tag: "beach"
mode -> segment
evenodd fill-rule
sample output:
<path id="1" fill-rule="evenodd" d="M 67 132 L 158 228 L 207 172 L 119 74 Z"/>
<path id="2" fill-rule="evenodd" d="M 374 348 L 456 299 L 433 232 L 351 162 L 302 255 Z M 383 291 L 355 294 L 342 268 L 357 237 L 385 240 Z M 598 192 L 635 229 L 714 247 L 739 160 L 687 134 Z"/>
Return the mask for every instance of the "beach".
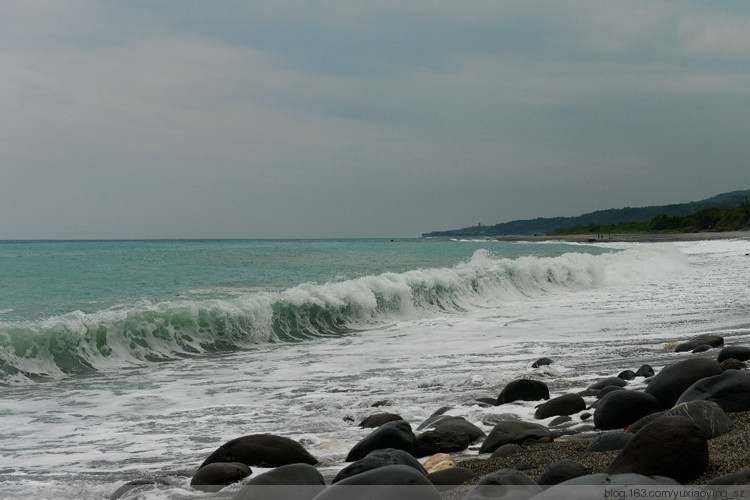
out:
<path id="1" fill-rule="evenodd" d="M 647 243 L 670 242 L 705 241 L 727 239 L 750 239 L 750 231 L 724 231 L 720 232 L 660 233 L 620 233 L 553 235 L 497 237 L 498 241 L 517 242 L 521 241 L 528 242 L 559 241 L 575 243 L 611 243 L 634 242 Z"/>

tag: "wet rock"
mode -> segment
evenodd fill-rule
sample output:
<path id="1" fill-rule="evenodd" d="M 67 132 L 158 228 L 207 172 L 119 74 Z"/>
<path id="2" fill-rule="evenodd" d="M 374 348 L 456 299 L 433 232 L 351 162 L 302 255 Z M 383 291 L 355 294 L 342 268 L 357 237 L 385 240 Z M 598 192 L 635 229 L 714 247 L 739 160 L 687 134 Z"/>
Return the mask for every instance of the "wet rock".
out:
<path id="1" fill-rule="evenodd" d="M 740 346 L 729 346 L 723 348 L 719 353 L 716 360 L 720 363 L 725 360 L 730 359 L 736 359 L 739 361 L 746 361 L 750 359 L 750 347 Z"/>
<path id="2" fill-rule="evenodd" d="M 437 410 L 429 417 L 417 427 L 417 431 L 427 428 L 432 427 L 440 420 L 446 418 L 453 418 L 445 415 L 444 414 L 448 411 L 453 408 L 449 406 L 445 406 Z M 492 404 L 494 405 L 494 400 L 492 400 Z"/>
<path id="3" fill-rule="evenodd" d="M 508 443 L 500 446 L 492 453 L 491 458 L 501 458 L 508 457 L 518 452 L 521 448 L 520 444 L 514 443 Z"/>
<path id="4" fill-rule="evenodd" d="M 617 377 L 627 381 L 632 380 L 637 376 L 633 370 L 625 370 L 623 371 L 617 375 Z"/>
<path id="5" fill-rule="evenodd" d="M 697 347 L 690 352 L 694 354 L 708 351 L 712 348 L 709 344 L 704 344 Z"/>
<path id="6" fill-rule="evenodd" d="M 493 472 L 482 477 L 477 483 L 466 495 L 463 500 L 473 500 L 502 498 L 511 499 L 526 499 L 542 491 L 541 487 L 532 479 L 527 475 L 521 471 L 509 469 L 504 469 Z M 525 488 L 517 488 L 522 485 Z"/>
<path id="7" fill-rule="evenodd" d="M 507 384 L 498 397 L 496 405 L 504 404 L 519 400 L 526 401 L 533 401 L 550 398 L 548 386 L 540 381 L 525 379 L 517 379 Z"/>
<path id="8" fill-rule="evenodd" d="M 540 367 L 549 365 L 553 363 L 551 359 L 546 357 L 542 357 L 536 361 L 530 366 L 533 368 L 538 368 Z"/>
<path id="9" fill-rule="evenodd" d="M 523 444 L 533 443 L 545 438 L 552 438 L 552 434 L 548 428 L 539 424 L 519 421 L 505 421 L 497 424 L 492 430 L 481 446 L 479 453 L 491 453 L 501 446 L 508 443 Z"/>
<path id="10" fill-rule="evenodd" d="M 325 489 L 325 480 L 315 467 L 307 464 L 292 464 L 280 467 L 254 477 L 236 493 L 232 500 L 286 500 L 290 498 L 297 500 L 311 500 Z"/>
<path id="11" fill-rule="evenodd" d="M 722 370 L 726 371 L 727 370 L 743 370 L 748 366 L 743 362 L 733 358 L 728 359 L 724 360 L 720 363 Z"/>
<path id="12" fill-rule="evenodd" d="M 436 423 L 434 429 L 437 431 L 453 432 L 460 433 L 466 436 L 470 443 L 473 443 L 486 436 L 485 432 L 477 426 L 468 421 L 462 417 L 447 417 L 447 418 Z"/>
<path id="13" fill-rule="evenodd" d="M 572 422 L 572 417 L 565 415 L 567 416 L 560 416 L 554 419 L 549 422 L 549 427 L 554 427 L 561 426 L 569 422 Z"/>
<path id="14" fill-rule="evenodd" d="M 695 382 L 700 379 L 718 374 L 722 372 L 720 365 L 714 360 L 701 357 L 694 357 L 667 366 L 651 379 L 644 392 L 653 395 L 659 402 L 663 409 L 672 408 L 682 393 Z"/>
<path id="15" fill-rule="evenodd" d="M 427 477 L 430 482 L 434 485 L 439 486 L 460 485 L 468 481 L 470 481 L 476 478 L 476 474 L 470 470 L 460 467 L 453 467 L 430 473 Z"/>
<path id="16" fill-rule="evenodd" d="M 576 394 L 568 394 L 551 399 L 537 406 L 534 417 L 538 419 L 542 419 L 554 416 L 570 415 L 582 411 L 586 409 L 586 403 L 580 395 Z"/>
<path id="17" fill-rule="evenodd" d="M 633 434 L 637 433 L 638 431 L 657 418 L 665 415 L 666 411 L 660 411 L 645 416 L 635 422 L 626 428 L 626 432 Z"/>
<path id="18" fill-rule="evenodd" d="M 589 386 L 588 389 L 595 390 L 601 390 L 608 386 L 625 387 L 627 384 L 627 382 L 621 378 L 617 377 L 609 377 L 599 381 Z"/>
<path id="19" fill-rule="evenodd" d="M 592 414 L 588 412 L 587 412 L 580 414 L 580 419 L 583 421 L 585 421 L 591 418 L 592 416 Z"/>
<path id="20" fill-rule="evenodd" d="M 440 500 L 440 494 L 436 487 L 428 480 L 427 476 L 410 467 L 402 465 L 390 465 L 358 474 L 347 478 L 331 486 L 318 495 L 314 500 L 350 500 L 354 498 L 361 500 L 391 500 L 404 497 L 406 492 L 410 500 Z M 352 489 L 351 486 L 378 486 L 378 488 L 362 488 Z M 408 490 L 402 487 L 409 486 Z"/>
<path id="21" fill-rule="evenodd" d="M 729 370 L 717 375 L 699 380 L 686 389 L 679 399 L 677 403 L 700 400 L 714 401 L 726 412 L 738 412 L 750 410 L 750 372 L 734 370 Z"/>
<path id="22" fill-rule="evenodd" d="M 423 433 L 417 436 L 412 452 L 415 457 L 421 457 L 430 456 L 439 453 L 449 453 L 461 451 L 469 447 L 471 441 L 469 437 L 463 433 L 454 431 L 434 429 Z"/>
<path id="23" fill-rule="evenodd" d="M 220 462 L 213 462 L 202 467 L 196 472 L 191 481 L 191 486 L 201 491 L 214 492 L 218 491 L 224 487 L 240 481 L 248 476 L 252 473 L 251 469 L 243 463 L 235 462 L 228 463 Z"/>
<path id="24" fill-rule="evenodd" d="M 630 440 L 633 436 L 633 434 L 625 431 L 612 431 L 610 432 L 602 433 L 591 442 L 586 449 L 586 452 L 602 452 L 622 449 Z"/>
<path id="25" fill-rule="evenodd" d="M 723 346 L 724 342 L 724 338 L 718 335 L 708 334 L 704 334 L 682 343 L 677 344 L 675 348 L 675 352 L 683 352 L 692 351 L 700 346 L 706 345 L 710 348 Z"/>
<path id="26" fill-rule="evenodd" d="M 110 500 L 117 500 L 128 494 L 135 492 L 144 492 L 160 485 L 167 485 L 168 483 L 162 480 L 144 479 L 139 479 L 128 482 L 121 486 L 110 496 Z"/>
<path id="27" fill-rule="evenodd" d="M 574 478 L 586 475 L 588 471 L 584 466 L 579 463 L 572 460 L 562 460 L 552 464 L 542 472 L 537 482 L 540 485 L 555 485 Z"/>
<path id="28" fill-rule="evenodd" d="M 419 461 L 410 454 L 402 450 L 396 449 L 389 448 L 371 451 L 367 456 L 354 462 L 343 469 L 334 477 L 332 483 L 337 483 L 349 477 L 371 470 L 391 465 L 403 465 L 411 467 L 425 475 L 427 472 Z"/>
<path id="29" fill-rule="evenodd" d="M 412 431 L 411 426 L 405 421 L 402 420 L 389 422 L 376 429 L 354 446 L 350 451 L 345 460 L 348 462 L 353 462 L 361 459 L 374 450 L 389 448 L 393 448 L 405 451 L 410 454 L 413 451 L 416 437 Z"/>
<path id="30" fill-rule="evenodd" d="M 239 462 L 249 466 L 256 466 L 270 468 L 296 463 L 317 464 L 318 460 L 305 450 L 303 446 L 291 439 L 269 434 L 255 434 L 234 439 L 224 444 L 212 453 L 203 463 L 200 468 L 215 462 Z"/>
<path id="31" fill-rule="evenodd" d="M 605 396 L 598 402 L 594 414 L 594 423 L 596 428 L 604 430 L 624 428 L 632 424 L 642 417 L 660 410 L 660 405 L 654 396 L 644 392 L 636 391 L 621 390 L 612 392 Z"/>
<path id="32" fill-rule="evenodd" d="M 709 440 L 724 434 L 729 431 L 732 425 L 732 421 L 726 414 L 718 404 L 707 400 L 697 400 L 693 401 L 679 403 L 674 407 L 666 411 L 664 415 L 681 415 L 689 418 L 703 430 Z"/>
<path id="33" fill-rule="evenodd" d="M 604 387 L 600 390 L 596 396 L 597 400 L 602 398 L 611 392 L 621 390 L 627 390 L 623 387 L 615 386 L 609 386 Z"/>
<path id="34" fill-rule="evenodd" d="M 364 428 L 376 428 L 388 422 L 400 420 L 404 420 L 400 415 L 391 413 L 379 413 L 377 414 L 371 415 L 365 418 L 360 422 L 359 427 Z"/>
<path id="35" fill-rule="evenodd" d="M 698 477 L 706 470 L 708 463 L 708 449 L 706 437 L 702 430 L 687 417 L 679 416 L 662 416 L 640 429 L 607 468 L 605 472 L 609 474 L 635 473 L 646 475 L 666 476 L 682 483 L 686 483 Z"/>
<path id="36" fill-rule="evenodd" d="M 653 368 L 649 365 L 647 364 L 643 364 L 635 373 L 636 377 L 642 377 L 646 378 L 653 377 L 655 373 L 654 372 Z"/>

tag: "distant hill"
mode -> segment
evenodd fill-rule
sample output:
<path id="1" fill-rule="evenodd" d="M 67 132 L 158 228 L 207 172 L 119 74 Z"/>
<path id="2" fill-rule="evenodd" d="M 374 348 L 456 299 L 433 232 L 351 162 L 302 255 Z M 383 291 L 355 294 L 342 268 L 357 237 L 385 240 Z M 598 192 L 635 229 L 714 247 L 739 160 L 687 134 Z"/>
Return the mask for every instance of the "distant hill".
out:
<path id="1" fill-rule="evenodd" d="M 677 204 L 636 208 L 627 207 L 619 209 L 600 210 L 574 217 L 539 218 L 526 220 L 517 220 L 488 226 L 478 225 L 460 229 L 423 233 L 421 237 L 488 237 L 499 236 L 545 234 L 568 232 L 572 232 L 585 227 L 598 225 L 607 226 L 650 221 L 661 215 L 672 217 L 682 217 L 689 216 L 708 208 L 732 208 L 748 202 L 750 198 L 750 190 L 740 190 L 717 195 L 701 201 Z"/>

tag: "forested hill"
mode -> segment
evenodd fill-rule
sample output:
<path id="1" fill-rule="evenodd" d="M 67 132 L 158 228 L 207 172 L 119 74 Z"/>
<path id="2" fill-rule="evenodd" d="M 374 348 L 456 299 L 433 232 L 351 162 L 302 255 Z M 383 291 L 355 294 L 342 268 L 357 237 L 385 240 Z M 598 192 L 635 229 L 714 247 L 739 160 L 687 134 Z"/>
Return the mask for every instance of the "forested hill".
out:
<path id="1" fill-rule="evenodd" d="M 573 231 L 579 228 L 596 225 L 616 225 L 630 223 L 650 221 L 661 215 L 672 217 L 681 217 L 688 216 L 707 208 L 732 208 L 748 202 L 750 198 L 750 190 L 741 190 L 721 194 L 701 201 L 677 204 L 636 208 L 627 207 L 619 209 L 600 210 L 575 217 L 564 217 L 540 218 L 525 220 L 518 220 L 491 225 L 478 225 L 455 230 L 437 231 L 422 234 L 422 237 L 489 237 L 496 236 L 546 234 Z"/>

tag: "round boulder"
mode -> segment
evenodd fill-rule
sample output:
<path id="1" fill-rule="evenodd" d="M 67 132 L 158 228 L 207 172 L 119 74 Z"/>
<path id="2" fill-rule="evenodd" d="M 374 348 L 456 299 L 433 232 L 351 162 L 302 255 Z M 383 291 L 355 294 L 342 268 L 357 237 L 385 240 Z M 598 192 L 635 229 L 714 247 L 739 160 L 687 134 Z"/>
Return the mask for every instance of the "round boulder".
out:
<path id="1" fill-rule="evenodd" d="M 694 400 L 696 401 L 683 402 L 666 411 L 664 415 L 680 415 L 688 417 L 703 430 L 709 440 L 721 435 L 729 431 L 732 425 L 732 421 L 716 402 L 705 400 Z"/>
<path id="2" fill-rule="evenodd" d="M 218 462 L 213 462 L 199 469 L 193 477 L 190 484 L 196 489 L 203 491 L 214 492 L 218 491 L 224 487 L 240 481 L 252 473 L 251 469 L 243 463 L 235 462 L 230 463 Z"/>
<path id="3" fill-rule="evenodd" d="M 586 409 L 586 404 L 583 398 L 577 394 L 568 394 L 551 399 L 537 406 L 534 417 L 537 419 L 542 419 L 554 416 L 565 416 L 580 412 Z"/>
<path id="4" fill-rule="evenodd" d="M 621 390 L 611 392 L 599 400 L 594 412 L 594 424 L 597 429 L 605 430 L 625 428 L 645 416 L 660 410 L 660 405 L 654 396 L 640 391 Z"/>
<path id="5" fill-rule="evenodd" d="M 505 498 L 528 498 L 537 493 L 541 493 L 542 489 L 536 482 L 523 472 L 517 470 L 507 469 L 503 469 L 488 474 L 480 478 L 474 487 L 464 496 L 463 500 L 475 500 Z"/>
<path id="6" fill-rule="evenodd" d="M 635 376 L 638 377 L 642 377 L 646 378 L 654 376 L 654 372 L 653 368 L 649 365 L 648 364 L 644 364 L 635 372 Z"/>
<path id="7" fill-rule="evenodd" d="M 507 384 L 499 395 L 496 404 L 499 405 L 519 400 L 526 401 L 534 401 L 550 398 L 548 386 L 540 381 L 525 379 L 517 379 Z"/>
<path id="8" fill-rule="evenodd" d="M 687 417 L 679 416 L 663 416 L 651 422 L 636 433 L 604 472 L 611 474 L 633 473 L 647 475 L 667 476 L 682 483 L 686 483 L 698 477 L 706 470 L 708 463 L 708 447 L 706 437 L 702 430 Z"/>
<path id="9" fill-rule="evenodd" d="M 617 377 L 610 377 L 600 380 L 593 384 L 588 387 L 588 389 L 593 390 L 601 390 L 604 388 L 609 386 L 624 387 L 627 385 L 627 382 L 621 378 Z"/>
<path id="10" fill-rule="evenodd" d="M 292 498 L 299 500 L 311 500 L 325 489 L 325 481 L 323 477 L 314 466 L 307 464 L 292 464 L 282 466 L 254 477 L 244 486 L 237 493 L 231 500 L 285 500 Z"/>
<path id="11" fill-rule="evenodd" d="M 572 460 L 562 460 L 552 464 L 546 469 L 542 473 L 539 477 L 537 483 L 544 486 L 555 485 L 574 478 L 586 475 L 588 471 L 584 466 L 579 463 Z"/>
<path id="12" fill-rule="evenodd" d="M 433 427 L 440 421 L 447 418 L 462 418 L 460 417 L 454 417 L 443 415 L 453 407 L 448 406 L 444 406 L 437 410 L 429 417 L 417 427 L 418 431 L 426 428 Z"/>
<path id="13" fill-rule="evenodd" d="M 550 365 L 553 361 L 549 358 L 547 357 L 543 357 L 534 362 L 531 366 L 533 368 L 537 368 Z"/>
<path id="14" fill-rule="evenodd" d="M 340 471 L 333 479 L 331 483 L 337 483 L 349 477 L 371 470 L 391 465 L 403 465 L 411 467 L 423 474 L 427 476 L 427 472 L 416 458 L 403 450 L 389 448 L 387 449 L 381 449 L 372 451 L 366 456 L 349 465 Z"/>
<path id="15" fill-rule="evenodd" d="M 695 382 L 700 379 L 722 373 L 721 367 L 717 361 L 701 357 L 693 357 L 664 367 L 659 373 L 650 380 L 645 392 L 654 396 L 659 402 L 663 409 L 671 408 L 677 401 L 682 393 Z"/>
<path id="16" fill-rule="evenodd" d="M 433 484 L 437 486 L 451 486 L 460 485 L 477 477 L 476 474 L 468 469 L 460 467 L 451 467 L 446 469 L 445 469 L 428 474 L 427 479 Z"/>
<path id="17" fill-rule="evenodd" d="M 402 420 L 404 419 L 400 415 L 391 413 L 378 413 L 364 418 L 359 424 L 359 427 L 364 428 L 376 428 L 388 422 Z"/>
<path id="18" fill-rule="evenodd" d="M 750 371 L 729 370 L 717 375 L 699 380 L 686 389 L 679 398 L 678 403 L 700 400 L 714 401 L 726 412 L 740 412 L 750 410 Z"/>
<path id="19" fill-rule="evenodd" d="M 440 493 L 427 477 L 411 467 L 400 465 L 390 465 L 358 474 L 347 478 L 329 487 L 317 496 L 314 500 L 350 500 L 354 498 L 365 500 L 390 500 L 403 497 L 405 491 L 411 500 L 440 500 Z M 351 488 L 351 486 L 377 486 L 377 488 Z"/>
<path id="20" fill-rule="evenodd" d="M 462 417 L 447 417 L 447 418 L 437 423 L 434 428 L 437 431 L 453 432 L 460 433 L 466 436 L 470 443 L 473 443 L 485 437 L 486 435 L 480 428 L 468 421 Z"/>
<path id="21" fill-rule="evenodd" d="M 729 346 L 723 348 L 719 353 L 716 360 L 720 363 L 725 360 L 730 359 L 736 359 L 740 361 L 745 361 L 750 360 L 750 347 L 740 346 Z"/>
<path id="22" fill-rule="evenodd" d="M 617 375 L 617 377 L 627 381 L 632 380 L 637 376 L 633 370 L 624 370 Z"/>
<path id="23" fill-rule="evenodd" d="M 696 337 L 688 341 L 678 344 L 675 348 L 675 352 L 685 352 L 692 351 L 698 347 L 703 345 L 707 345 L 710 347 L 721 347 L 724 343 L 724 338 L 718 335 L 710 334 L 704 334 Z"/>
<path id="24" fill-rule="evenodd" d="M 317 464 L 318 460 L 305 450 L 303 446 L 291 439 L 269 434 L 255 434 L 234 439 L 224 444 L 212 453 L 203 463 L 200 468 L 215 462 L 239 462 L 249 466 L 256 466 L 270 468 L 296 463 Z"/>
<path id="25" fill-rule="evenodd" d="M 371 452 L 378 449 L 393 448 L 405 451 L 410 454 L 413 451 L 416 438 L 409 424 L 406 421 L 400 420 L 386 423 L 376 429 L 354 446 L 346 457 L 345 461 L 352 462 L 362 459 Z"/>
<path id="26" fill-rule="evenodd" d="M 504 421 L 497 424 L 492 430 L 481 446 L 479 453 L 491 453 L 501 446 L 508 443 L 523 444 L 533 443 L 544 438 L 552 438 L 552 434 L 547 427 L 539 424 L 519 421 Z"/>
<path id="27" fill-rule="evenodd" d="M 612 431 L 610 432 L 602 433 L 591 442 L 586 449 L 586 452 L 602 452 L 622 449 L 630 440 L 633 436 L 633 434 L 625 431 Z"/>

